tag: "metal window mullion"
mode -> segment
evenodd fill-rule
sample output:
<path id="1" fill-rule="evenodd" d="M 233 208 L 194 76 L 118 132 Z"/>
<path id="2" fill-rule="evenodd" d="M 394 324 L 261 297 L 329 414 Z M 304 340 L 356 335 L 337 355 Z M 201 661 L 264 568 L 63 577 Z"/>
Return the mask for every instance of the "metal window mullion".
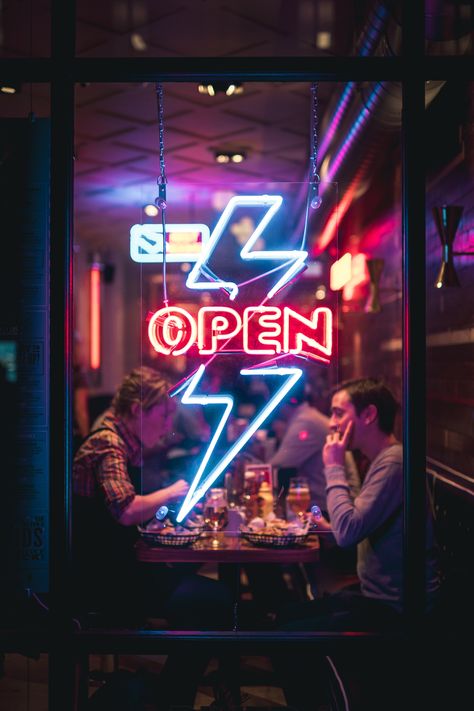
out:
<path id="1" fill-rule="evenodd" d="M 403 414 L 404 474 L 404 529 L 403 552 L 404 582 L 404 611 L 410 635 L 416 633 L 422 620 L 425 606 L 425 577 L 426 495 L 425 482 L 426 460 L 426 361 L 425 357 L 426 329 L 425 305 L 426 301 L 425 280 L 425 154 L 423 141 L 425 105 L 424 58 L 424 3 L 414 4 L 409 0 L 403 3 L 404 21 L 404 32 L 402 50 L 406 70 L 403 79 L 402 138 L 402 242 L 403 264 Z"/>
<path id="2" fill-rule="evenodd" d="M 74 658 L 73 654 L 70 586 L 71 576 L 71 527 L 70 504 L 72 424 L 72 260 L 73 186 L 74 120 L 74 81 L 70 71 L 74 55 L 75 23 L 75 4 L 73 0 L 53 0 L 51 11 L 52 38 L 51 43 L 51 166 L 50 223 L 50 490 L 50 590 L 51 626 L 49 672 L 49 709 L 73 709 L 74 681 Z"/>

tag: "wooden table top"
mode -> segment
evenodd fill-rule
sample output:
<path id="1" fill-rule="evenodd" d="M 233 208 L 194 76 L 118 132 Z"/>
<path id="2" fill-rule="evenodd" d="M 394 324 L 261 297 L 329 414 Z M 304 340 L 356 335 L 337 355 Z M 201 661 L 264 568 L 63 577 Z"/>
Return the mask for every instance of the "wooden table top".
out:
<path id="1" fill-rule="evenodd" d="M 225 545 L 221 547 L 212 547 L 212 535 L 203 535 L 193 546 L 179 547 L 151 545 L 140 538 L 136 545 L 137 559 L 142 562 L 151 563 L 173 562 L 202 563 L 208 562 L 240 564 L 251 563 L 277 563 L 284 564 L 317 562 L 319 558 L 319 539 L 317 535 L 311 534 L 303 545 L 285 548 L 256 547 L 240 537 L 218 533 L 218 539 Z"/>

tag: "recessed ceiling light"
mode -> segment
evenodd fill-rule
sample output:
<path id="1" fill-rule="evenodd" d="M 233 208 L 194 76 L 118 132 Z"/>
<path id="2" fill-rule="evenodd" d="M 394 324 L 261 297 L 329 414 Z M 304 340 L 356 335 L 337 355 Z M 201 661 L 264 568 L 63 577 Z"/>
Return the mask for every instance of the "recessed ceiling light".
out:
<path id="1" fill-rule="evenodd" d="M 315 44 L 319 49 L 326 50 L 331 47 L 332 40 L 332 36 L 330 32 L 318 32 L 316 36 L 316 40 Z"/>
<path id="2" fill-rule="evenodd" d="M 242 94 L 244 89 L 242 83 L 232 82 L 211 82 L 213 83 L 206 84 L 202 83 L 198 85 L 198 92 L 202 94 L 207 94 L 212 97 L 219 93 L 224 93 L 228 96 Z"/>
<path id="3" fill-rule="evenodd" d="M 148 46 L 143 36 L 139 33 L 136 32 L 131 34 L 130 41 L 132 46 L 135 51 L 142 52 L 147 50 Z"/>
<path id="4" fill-rule="evenodd" d="M 239 163 L 243 162 L 246 158 L 246 153 L 243 151 L 215 151 L 215 158 L 216 162 L 223 164 L 231 162 L 235 163 Z"/>

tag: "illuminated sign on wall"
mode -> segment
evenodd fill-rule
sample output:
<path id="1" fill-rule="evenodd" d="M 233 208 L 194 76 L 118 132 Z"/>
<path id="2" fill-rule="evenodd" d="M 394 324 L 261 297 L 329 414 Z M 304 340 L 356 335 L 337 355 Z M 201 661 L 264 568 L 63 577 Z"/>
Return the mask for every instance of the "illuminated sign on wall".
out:
<path id="1" fill-rule="evenodd" d="M 230 307 L 201 307 L 195 316 L 182 307 L 164 307 L 155 312 L 149 321 L 148 332 L 150 341 L 157 352 L 164 355 L 181 356 L 195 346 L 200 355 L 211 355 L 217 352 L 234 352 L 238 351 L 253 355 L 300 354 L 312 359 L 328 363 L 332 350 L 332 312 L 326 307 L 320 307 L 313 310 L 308 318 L 289 307 L 263 306 L 252 306 L 244 309 L 241 313 Z"/>
<path id="2" fill-rule="evenodd" d="M 211 233 L 205 225 L 167 225 L 166 260 L 195 262 L 185 283 L 189 289 L 206 291 L 219 290 L 226 293 L 230 302 L 239 301 L 245 286 L 269 275 L 276 275 L 273 284 L 262 286 L 260 296 L 255 300 L 255 285 L 252 292 L 255 305 L 237 308 L 229 306 L 203 306 L 193 311 L 166 303 L 151 315 L 148 325 L 148 337 L 156 352 L 165 356 L 177 357 L 187 354 L 201 357 L 208 360 L 175 388 L 172 395 L 180 395 L 182 404 L 220 408 L 221 416 L 176 520 L 182 521 L 301 378 L 304 372 L 298 367 L 281 365 L 283 359 L 297 356 L 329 364 L 332 351 L 332 313 L 328 307 L 319 307 L 304 315 L 287 305 L 269 305 L 268 301 L 302 272 L 306 267 L 307 252 L 302 241 L 301 248 L 266 249 L 263 235 L 283 203 L 281 195 L 243 195 L 230 198 Z M 234 407 L 234 395 L 225 393 L 211 394 L 200 389 L 207 364 L 221 353 L 239 353 L 255 356 L 255 366 L 240 369 L 241 377 L 278 378 L 279 386 L 234 443 L 214 460 L 218 443 Z M 243 262 L 261 264 L 262 268 L 250 281 L 241 283 L 215 274 L 210 264 L 215 248 L 223 236 L 232 232 L 237 220 L 242 219 L 242 209 L 251 227 L 239 254 Z M 134 225 L 130 233 L 130 254 L 136 262 L 163 262 L 163 241 L 161 225 Z"/>
<path id="3" fill-rule="evenodd" d="M 166 224 L 166 262 L 196 262 L 209 239 L 210 233 L 207 224 Z M 135 224 L 130 231 L 130 256 L 136 263 L 163 263 L 163 230 L 161 224 Z"/>

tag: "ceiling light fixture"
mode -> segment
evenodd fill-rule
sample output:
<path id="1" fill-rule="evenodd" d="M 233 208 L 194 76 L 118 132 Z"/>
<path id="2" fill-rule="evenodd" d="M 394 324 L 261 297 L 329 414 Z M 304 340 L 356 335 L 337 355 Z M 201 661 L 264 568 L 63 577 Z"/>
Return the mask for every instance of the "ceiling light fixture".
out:
<path id="1" fill-rule="evenodd" d="M 216 162 L 221 164 L 234 163 L 242 163 L 247 157 L 245 151 L 217 151 L 215 154 L 215 158 Z"/>
<path id="2" fill-rule="evenodd" d="M 8 82 L 1 82 L 0 85 L 0 92 L 6 94 L 10 94 L 10 95 L 14 94 L 19 93 L 21 85 Z"/>
<path id="3" fill-rule="evenodd" d="M 458 252 L 453 251 L 454 242 L 456 237 L 456 233 L 463 211 L 463 207 L 454 205 L 445 205 L 441 207 L 433 207 L 433 214 L 442 247 L 442 263 L 435 284 L 437 288 L 459 286 L 460 284 L 454 265 L 453 256 L 474 256 L 474 252 Z"/>
<path id="4" fill-rule="evenodd" d="M 206 84 L 202 83 L 198 85 L 198 92 L 202 94 L 207 94 L 210 96 L 214 96 L 218 93 L 223 93 L 228 96 L 237 95 L 243 93 L 244 89 L 242 84 L 237 82 L 211 82 L 213 83 Z"/>
<path id="5" fill-rule="evenodd" d="M 137 32 L 133 32 L 130 37 L 130 42 L 133 49 L 138 52 L 142 52 L 147 51 L 148 47 L 147 43 L 141 34 Z"/>

